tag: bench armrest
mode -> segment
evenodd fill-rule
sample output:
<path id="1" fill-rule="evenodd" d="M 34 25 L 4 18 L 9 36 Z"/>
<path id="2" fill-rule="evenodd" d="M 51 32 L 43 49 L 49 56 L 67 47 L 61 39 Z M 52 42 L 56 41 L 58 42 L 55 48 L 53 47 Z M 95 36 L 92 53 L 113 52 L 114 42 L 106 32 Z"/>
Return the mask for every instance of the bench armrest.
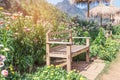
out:
<path id="1" fill-rule="evenodd" d="M 74 39 L 86 39 L 86 46 L 89 46 L 90 44 L 90 40 L 89 42 L 90 37 L 71 37 Z"/>
<path id="2" fill-rule="evenodd" d="M 49 44 L 59 44 L 68 45 L 72 45 L 74 43 L 70 42 L 46 42 Z"/>
<path id="3" fill-rule="evenodd" d="M 86 39 L 90 39 L 90 37 L 71 37 L 74 39 L 78 39 L 76 38 L 83 39 L 81 38 Z"/>

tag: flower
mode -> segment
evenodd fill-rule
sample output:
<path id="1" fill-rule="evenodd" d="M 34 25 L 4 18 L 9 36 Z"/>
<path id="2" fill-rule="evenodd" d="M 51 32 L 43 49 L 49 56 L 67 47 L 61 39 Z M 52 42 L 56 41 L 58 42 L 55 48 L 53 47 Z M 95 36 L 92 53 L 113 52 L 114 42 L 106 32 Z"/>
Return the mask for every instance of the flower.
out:
<path id="1" fill-rule="evenodd" d="M 0 44 L 0 47 L 4 47 L 4 45 L 2 44 Z"/>
<path id="2" fill-rule="evenodd" d="M 80 80 L 84 80 L 84 78 L 82 77 L 80 77 Z"/>
<path id="3" fill-rule="evenodd" d="M 24 27 L 23 30 L 25 32 L 30 32 L 32 30 L 30 28 L 26 27 Z"/>
<path id="4" fill-rule="evenodd" d="M 5 48 L 1 51 L 5 52 L 6 51 L 10 51 L 10 49 L 6 48 Z"/>
<path id="5" fill-rule="evenodd" d="M 18 18 L 19 16 L 19 14 L 15 13 L 14 13 L 11 18 L 14 20 Z"/>
<path id="6" fill-rule="evenodd" d="M 5 8 L 1 7 L 0 6 L 0 10 L 3 10 Z"/>
<path id="7" fill-rule="evenodd" d="M 1 13 L 4 14 L 6 16 L 11 16 L 11 13 L 3 12 Z"/>
<path id="8" fill-rule="evenodd" d="M 12 72 L 13 70 L 13 66 L 11 64 L 9 67 Z"/>
<path id="9" fill-rule="evenodd" d="M 20 33 L 15 32 L 14 35 L 16 36 Z"/>
<path id="10" fill-rule="evenodd" d="M 11 28 L 8 26 L 7 25 L 6 30 L 9 30 Z"/>
<path id="11" fill-rule="evenodd" d="M 3 76 L 7 77 L 8 75 L 8 71 L 6 70 L 2 70 L 1 73 Z"/>
<path id="12" fill-rule="evenodd" d="M 14 74 L 16 72 L 13 71 L 10 73 Z"/>
<path id="13" fill-rule="evenodd" d="M 56 65 L 56 68 L 60 68 L 60 65 Z"/>
<path id="14" fill-rule="evenodd" d="M 6 59 L 6 57 L 4 55 L 0 55 L 0 61 L 5 61 Z"/>
<path id="15" fill-rule="evenodd" d="M 76 69 L 73 69 L 74 72 L 76 72 Z"/>
<path id="16" fill-rule="evenodd" d="M 0 60 L 0 67 L 3 67 L 4 66 L 4 62 L 1 62 Z"/>
<path id="17" fill-rule="evenodd" d="M 0 25 L 4 24 L 4 21 L 0 21 Z"/>

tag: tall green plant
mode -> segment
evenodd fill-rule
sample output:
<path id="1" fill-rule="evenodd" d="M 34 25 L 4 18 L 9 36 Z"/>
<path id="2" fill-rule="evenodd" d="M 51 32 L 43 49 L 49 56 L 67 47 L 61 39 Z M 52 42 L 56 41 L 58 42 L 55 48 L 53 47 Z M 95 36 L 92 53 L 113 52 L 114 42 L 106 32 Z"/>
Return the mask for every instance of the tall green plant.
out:
<path id="1" fill-rule="evenodd" d="M 94 41 L 92 43 L 90 47 L 91 55 L 92 56 L 98 56 L 100 49 L 101 51 L 102 46 L 104 46 L 106 39 L 104 33 L 105 32 L 103 28 L 100 28 L 98 35 Z"/>

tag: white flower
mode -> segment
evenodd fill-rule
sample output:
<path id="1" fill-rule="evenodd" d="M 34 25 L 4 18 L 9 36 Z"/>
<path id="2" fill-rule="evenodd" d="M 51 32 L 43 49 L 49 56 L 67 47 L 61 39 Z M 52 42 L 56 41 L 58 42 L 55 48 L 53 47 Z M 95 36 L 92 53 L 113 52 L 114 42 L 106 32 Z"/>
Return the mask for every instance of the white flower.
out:
<path id="1" fill-rule="evenodd" d="M 2 44 L 0 44 L 0 47 L 4 47 L 4 45 Z"/>
<path id="2" fill-rule="evenodd" d="M 2 50 L 1 51 L 5 52 L 6 51 L 10 51 L 10 49 L 9 48 L 5 48 Z"/>
<path id="3" fill-rule="evenodd" d="M 0 60 L 0 67 L 3 67 L 4 66 L 4 62 L 1 62 Z"/>
<path id="4" fill-rule="evenodd" d="M 0 61 L 5 61 L 6 59 L 6 57 L 4 55 L 0 55 Z"/>

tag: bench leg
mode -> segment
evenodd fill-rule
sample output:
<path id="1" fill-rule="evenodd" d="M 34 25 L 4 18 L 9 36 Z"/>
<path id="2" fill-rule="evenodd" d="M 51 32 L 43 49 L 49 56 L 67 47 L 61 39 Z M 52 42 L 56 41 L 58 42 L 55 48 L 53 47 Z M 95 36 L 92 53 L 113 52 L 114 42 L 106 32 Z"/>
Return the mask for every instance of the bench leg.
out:
<path id="1" fill-rule="evenodd" d="M 69 55 L 67 58 L 67 70 L 68 72 L 71 71 L 71 57 Z"/>
<path id="2" fill-rule="evenodd" d="M 50 58 L 48 54 L 46 56 L 46 63 L 48 67 L 50 64 Z"/>
<path id="3" fill-rule="evenodd" d="M 89 52 L 90 54 L 89 50 L 89 48 L 86 52 L 86 62 L 89 62 Z"/>

